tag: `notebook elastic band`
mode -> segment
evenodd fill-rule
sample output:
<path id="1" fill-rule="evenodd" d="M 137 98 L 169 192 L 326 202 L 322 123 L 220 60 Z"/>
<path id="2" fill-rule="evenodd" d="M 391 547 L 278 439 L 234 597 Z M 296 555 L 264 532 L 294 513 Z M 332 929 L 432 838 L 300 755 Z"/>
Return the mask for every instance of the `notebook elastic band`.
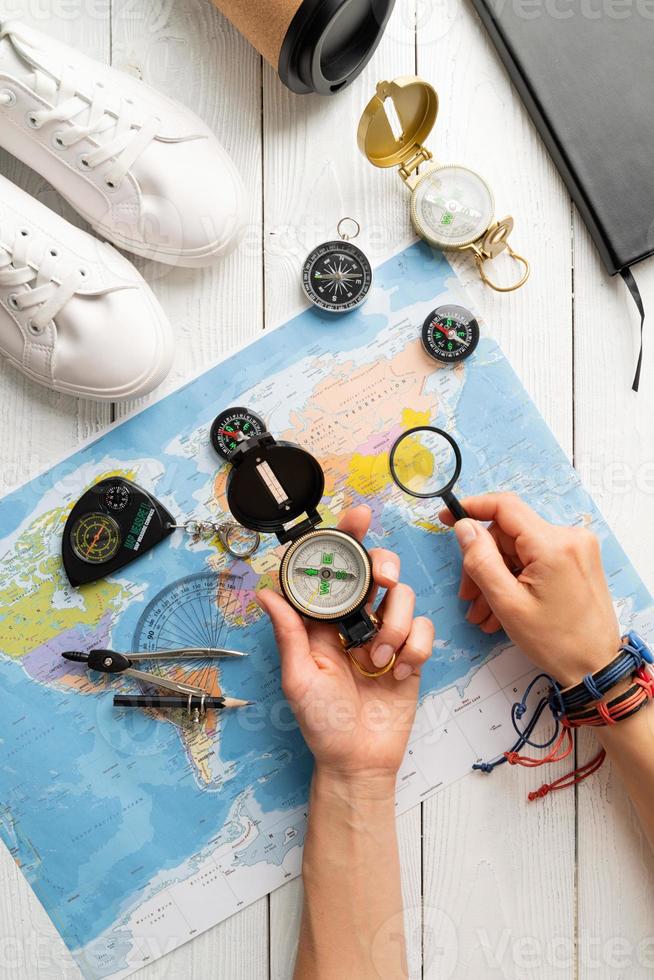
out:
<path id="1" fill-rule="evenodd" d="M 637 392 L 639 388 L 641 370 L 643 353 L 643 332 L 645 313 L 643 302 L 637 284 L 629 267 L 627 267 L 619 271 L 633 299 L 640 314 L 641 319 L 640 326 L 640 350 L 635 374 L 632 386 L 632 390 Z"/>

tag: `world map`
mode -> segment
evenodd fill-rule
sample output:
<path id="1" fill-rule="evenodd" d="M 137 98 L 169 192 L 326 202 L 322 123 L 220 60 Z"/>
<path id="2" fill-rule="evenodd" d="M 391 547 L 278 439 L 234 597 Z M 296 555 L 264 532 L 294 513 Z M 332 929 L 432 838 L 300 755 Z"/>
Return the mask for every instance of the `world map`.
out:
<path id="1" fill-rule="evenodd" d="M 510 746 L 509 706 L 534 670 L 503 635 L 488 637 L 467 623 L 457 592 L 461 557 L 452 532 L 438 523 L 436 503 L 407 498 L 392 484 L 387 451 L 399 433 L 416 424 L 434 424 L 454 434 L 464 459 L 457 494 L 514 489 L 554 523 L 586 525 L 598 534 L 621 625 L 654 637 L 652 600 L 496 343 L 484 330 L 475 356 L 457 366 L 439 366 L 423 352 L 419 329 L 429 310 L 446 303 L 469 305 L 444 257 L 419 242 L 377 269 L 371 297 L 362 309 L 338 318 L 309 309 L 116 427 L 0 501 L 0 836 L 87 977 L 123 977 L 241 909 L 299 873 L 312 760 L 281 692 L 278 657 L 269 624 L 254 600 L 257 588 L 277 586 L 282 547 L 270 536 L 248 562 L 229 557 L 218 538 L 193 538 L 179 531 L 137 561 L 105 580 L 77 589 L 68 585 L 60 558 L 62 529 L 75 501 L 98 480 L 118 473 L 150 491 L 179 519 L 225 519 L 228 467 L 209 446 L 209 426 L 219 410 L 244 404 L 262 417 L 275 437 L 303 445 L 321 462 L 326 478 L 320 513 L 325 526 L 334 525 L 343 509 L 364 501 L 373 510 L 368 546 L 382 545 L 401 554 L 403 578 L 417 591 L 417 613 L 434 618 L 437 636 L 432 659 L 424 670 L 419 711 L 396 791 L 400 813 Z M 150 669 L 255 703 L 236 712 L 209 712 L 203 726 L 183 714 L 113 708 L 114 693 L 139 690 L 133 679 L 93 674 L 59 656 L 66 650 L 154 651 L 172 645 L 222 645 L 248 653 L 248 658 L 186 664 L 152 661 Z"/>

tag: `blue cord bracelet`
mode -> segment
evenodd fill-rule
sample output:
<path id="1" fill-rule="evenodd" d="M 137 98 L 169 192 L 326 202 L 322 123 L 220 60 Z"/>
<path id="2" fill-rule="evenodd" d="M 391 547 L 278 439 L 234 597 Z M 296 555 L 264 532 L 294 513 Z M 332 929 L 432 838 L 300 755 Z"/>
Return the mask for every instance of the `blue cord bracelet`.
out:
<path id="1" fill-rule="evenodd" d="M 622 680 L 632 676 L 644 663 L 654 663 L 654 658 L 649 648 L 635 631 L 631 631 L 623 637 L 623 643 L 617 656 L 610 664 L 593 674 L 587 674 L 580 683 L 571 689 L 560 694 L 565 713 L 571 710 L 577 710 L 602 699 L 606 693 Z"/>
<path id="2" fill-rule="evenodd" d="M 644 640 L 633 630 L 625 635 L 618 655 L 610 664 L 593 674 L 586 675 L 580 683 L 565 693 L 553 677 L 545 673 L 538 674 L 528 685 L 520 701 L 513 703 L 511 711 L 511 721 L 518 738 L 509 750 L 493 760 L 474 763 L 472 769 L 490 774 L 494 769 L 508 761 L 510 756 L 518 752 L 526 745 L 539 749 L 546 749 L 554 743 L 569 712 L 577 713 L 601 700 L 620 680 L 634 675 L 645 663 L 654 664 L 654 656 Z M 555 724 L 554 733 L 545 742 L 539 743 L 532 740 L 532 735 L 546 707 L 550 708 Z M 543 679 L 548 683 L 548 694 L 540 699 L 530 719 L 523 728 L 518 725 L 528 710 L 527 701 L 536 684 Z"/>

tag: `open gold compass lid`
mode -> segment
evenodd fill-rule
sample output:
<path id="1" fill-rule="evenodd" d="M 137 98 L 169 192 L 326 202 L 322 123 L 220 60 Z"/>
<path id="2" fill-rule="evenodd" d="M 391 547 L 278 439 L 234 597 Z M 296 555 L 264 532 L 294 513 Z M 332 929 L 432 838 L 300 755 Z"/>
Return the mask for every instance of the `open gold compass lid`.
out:
<path id="1" fill-rule="evenodd" d="M 427 160 L 431 155 L 422 145 L 434 126 L 438 111 L 438 96 L 435 89 L 425 81 L 414 76 L 406 76 L 378 83 L 376 93 L 365 108 L 359 123 L 357 136 L 359 149 L 373 165 L 382 168 L 404 165 L 420 154 Z M 400 136 L 395 136 L 385 105 L 387 99 L 391 100 L 401 131 Z"/>

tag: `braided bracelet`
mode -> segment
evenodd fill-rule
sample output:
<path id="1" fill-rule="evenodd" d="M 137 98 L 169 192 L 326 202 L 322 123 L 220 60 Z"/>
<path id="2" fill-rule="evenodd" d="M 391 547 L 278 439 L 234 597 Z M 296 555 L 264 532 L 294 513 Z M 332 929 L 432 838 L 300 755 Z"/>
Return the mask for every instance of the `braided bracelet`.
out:
<path id="1" fill-rule="evenodd" d="M 630 676 L 646 663 L 650 664 L 654 663 L 654 658 L 641 637 L 634 631 L 629 631 L 622 639 L 622 645 L 617 656 L 610 664 L 593 674 L 587 674 L 580 683 L 569 689 L 561 691 L 561 700 L 564 713 L 568 714 L 573 710 L 601 700 L 616 684 Z"/>
<path id="2" fill-rule="evenodd" d="M 489 773 L 503 763 L 533 767 L 564 760 L 572 753 L 574 746 L 572 730 L 583 726 L 597 727 L 615 724 L 636 714 L 654 697 L 654 673 L 651 668 L 654 658 L 649 648 L 637 633 L 631 631 L 622 638 L 622 646 L 618 655 L 609 665 L 592 675 L 587 675 L 580 684 L 564 692 L 549 674 L 540 674 L 530 682 L 520 702 L 513 703 L 511 715 L 512 725 L 518 736 L 517 740 L 511 748 L 493 761 L 475 763 L 472 768 Z M 552 791 L 572 786 L 587 778 L 600 768 L 605 758 L 605 752 L 602 748 L 594 758 L 585 764 L 528 794 L 528 800 L 540 799 Z M 556 725 L 552 736 L 541 744 L 532 739 L 535 727 L 544 710 L 549 707 Z M 535 686 L 542 679 L 549 683 L 549 690 L 539 701 L 531 717 L 522 729 L 518 724 L 527 712 L 527 700 Z M 604 700 L 605 695 L 628 677 L 634 682 L 630 687 L 609 701 Z M 536 759 L 519 753 L 525 745 L 540 749 L 550 749 L 546 756 Z"/>
<path id="3" fill-rule="evenodd" d="M 566 719 L 570 727 L 612 725 L 631 716 L 641 709 L 647 701 L 654 698 L 654 676 L 649 668 L 642 667 L 633 674 L 634 684 L 611 701 L 600 701 L 585 711 L 568 713 Z"/>

